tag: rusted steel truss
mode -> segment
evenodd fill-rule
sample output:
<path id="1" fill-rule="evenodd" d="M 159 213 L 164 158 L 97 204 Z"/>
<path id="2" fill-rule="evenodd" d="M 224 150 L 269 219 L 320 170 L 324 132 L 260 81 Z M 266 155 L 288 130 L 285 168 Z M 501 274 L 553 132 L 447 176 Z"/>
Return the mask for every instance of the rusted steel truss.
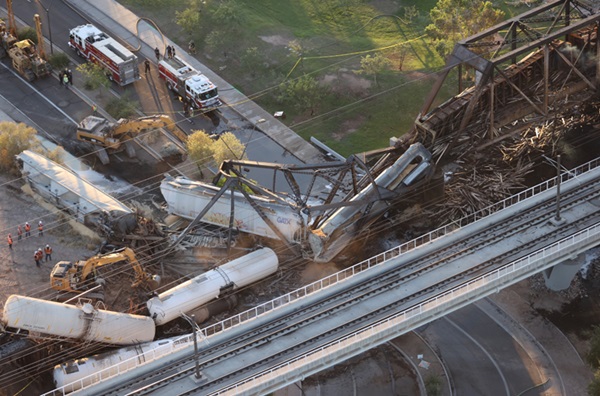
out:
<path id="1" fill-rule="evenodd" d="M 457 139 L 476 124 L 480 130 L 483 126 L 488 139 L 498 139 L 500 129 L 516 120 L 532 114 L 547 116 L 557 102 L 579 91 L 597 92 L 600 85 L 600 57 L 596 57 L 600 43 L 597 39 L 598 26 L 600 19 L 600 5 L 598 1 L 561 0 L 548 3 L 499 24 L 485 31 L 463 40 L 456 44 L 443 70 L 438 73 L 438 77 L 410 133 L 410 142 L 419 141 L 427 147 L 442 142 L 445 148 L 437 153 L 438 161 L 444 153 L 450 152 Z M 439 102 L 440 89 L 451 75 L 457 80 L 459 94 L 429 112 L 434 103 Z M 474 75 L 472 85 L 463 91 L 466 76 L 469 72 Z"/>

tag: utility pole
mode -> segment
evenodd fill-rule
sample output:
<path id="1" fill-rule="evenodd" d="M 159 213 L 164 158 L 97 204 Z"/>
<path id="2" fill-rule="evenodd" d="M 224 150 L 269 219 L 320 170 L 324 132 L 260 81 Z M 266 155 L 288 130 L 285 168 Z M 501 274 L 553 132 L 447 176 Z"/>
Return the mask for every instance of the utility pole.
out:
<path id="1" fill-rule="evenodd" d="M 560 212 L 560 196 L 561 176 L 561 154 L 557 155 L 557 167 L 556 165 L 557 173 L 557 187 L 556 206 L 556 210 L 555 219 L 558 223 L 559 222 L 561 221 Z"/>
<path id="2" fill-rule="evenodd" d="M 51 29 L 50 16 L 49 12 L 49 8 L 45 7 L 41 0 L 36 0 L 37 3 L 46 11 L 48 28 L 50 45 L 51 45 L 51 55 L 53 55 L 53 45 Z M 40 45 L 43 43 L 39 43 Z"/>

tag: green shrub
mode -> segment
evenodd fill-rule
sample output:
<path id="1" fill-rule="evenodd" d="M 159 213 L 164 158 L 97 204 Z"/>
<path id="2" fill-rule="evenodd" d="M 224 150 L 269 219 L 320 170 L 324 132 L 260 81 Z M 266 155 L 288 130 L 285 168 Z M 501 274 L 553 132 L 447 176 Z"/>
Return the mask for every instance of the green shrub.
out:
<path id="1" fill-rule="evenodd" d="M 31 27 L 24 27 L 26 28 L 18 29 L 17 34 L 19 41 L 29 39 L 32 41 L 36 44 L 38 43 L 37 36 L 35 29 Z"/>
<path id="2" fill-rule="evenodd" d="M 116 119 L 124 118 L 128 118 L 134 114 L 136 110 L 139 106 L 139 103 L 131 98 L 129 95 L 125 95 L 119 98 L 114 98 L 110 100 L 106 106 L 106 110 L 110 115 Z"/>
<path id="3" fill-rule="evenodd" d="M 61 52 L 57 52 L 49 57 L 49 62 L 54 70 L 61 70 L 69 66 L 70 60 L 69 58 L 65 53 Z"/>

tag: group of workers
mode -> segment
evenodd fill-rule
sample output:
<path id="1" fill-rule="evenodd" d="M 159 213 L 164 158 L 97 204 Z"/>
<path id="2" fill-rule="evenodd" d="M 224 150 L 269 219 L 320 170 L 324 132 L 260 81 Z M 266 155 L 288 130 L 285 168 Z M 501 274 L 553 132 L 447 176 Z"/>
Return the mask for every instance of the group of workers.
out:
<path id="1" fill-rule="evenodd" d="M 59 72 L 58 77 L 61 85 L 64 85 L 67 89 L 68 85 L 73 85 L 72 72 L 70 69 L 65 68 L 64 71 Z"/>
<path id="2" fill-rule="evenodd" d="M 42 259 L 45 257 L 45 261 L 47 262 L 52 260 L 52 248 L 48 243 L 44 249 L 38 248 L 34 253 L 34 259 L 37 267 L 40 267 Z M 17 228 L 17 240 L 20 241 L 24 238 L 23 237 L 27 238 L 31 236 L 31 226 L 27 221 L 24 226 L 18 225 Z M 44 233 L 43 232 L 44 226 L 42 221 L 40 220 L 38 224 L 38 237 L 43 237 Z M 7 237 L 8 246 L 10 250 L 12 250 L 13 240 L 12 234 L 9 233 Z"/>

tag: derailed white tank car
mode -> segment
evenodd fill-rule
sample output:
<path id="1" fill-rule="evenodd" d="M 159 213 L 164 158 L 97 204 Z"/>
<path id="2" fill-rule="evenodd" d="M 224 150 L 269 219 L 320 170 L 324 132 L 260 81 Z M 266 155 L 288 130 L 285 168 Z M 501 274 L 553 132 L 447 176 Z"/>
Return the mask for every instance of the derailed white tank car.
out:
<path id="1" fill-rule="evenodd" d="M 178 337 L 160 340 L 119 349 L 87 357 L 69 361 L 55 366 L 53 370 L 53 378 L 56 388 L 63 388 L 65 392 L 73 392 L 79 389 L 90 385 L 110 376 L 117 375 L 137 366 L 141 362 L 147 362 L 169 354 L 192 344 L 193 340 L 192 334 Z"/>
<path id="2" fill-rule="evenodd" d="M 258 281 L 276 272 L 278 268 L 278 259 L 274 251 L 268 248 L 262 248 L 215 268 L 162 293 L 148 300 L 147 305 L 148 310 L 157 325 L 161 325 L 177 318 L 182 314 L 190 311 L 218 297 L 222 289 L 230 287 L 234 290 Z"/>
<path id="3" fill-rule="evenodd" d="M 232 193 L 235 207 L 233 222 L 237 230 L 273 239 L 281 239 L 261 217 L 252 206 L 240 192 L 227 190 L 210 208 L 200 221 L 205 223 L 223 227 L 229 227 L 230 221 Z M 161 183 L 160 190 L 167 204 L 168 212 L 193 221 L 219 192 L 220 188 L 203 182 L 190 180 L 184 177 L 173 178 L 168 175 Z M 287 241 L 294 241 L 299 242 L 302 234 L 302 225 L 305 221 L 289 206 L 262 196 L 251 196 L 265 215 Z"/>
<path id="4" fill-rule="evenodd" d="M 155 335 L 155 325 L 152 319 L 145 316 L 120 313 L 97 309 L 88 303 L 76 306 L 11 294 L 4 305 L 3 316 L 6 326 L 40 333 L 88 341 L 94 341 L 117 345 L 128 345 L 152 341 Z"/>

